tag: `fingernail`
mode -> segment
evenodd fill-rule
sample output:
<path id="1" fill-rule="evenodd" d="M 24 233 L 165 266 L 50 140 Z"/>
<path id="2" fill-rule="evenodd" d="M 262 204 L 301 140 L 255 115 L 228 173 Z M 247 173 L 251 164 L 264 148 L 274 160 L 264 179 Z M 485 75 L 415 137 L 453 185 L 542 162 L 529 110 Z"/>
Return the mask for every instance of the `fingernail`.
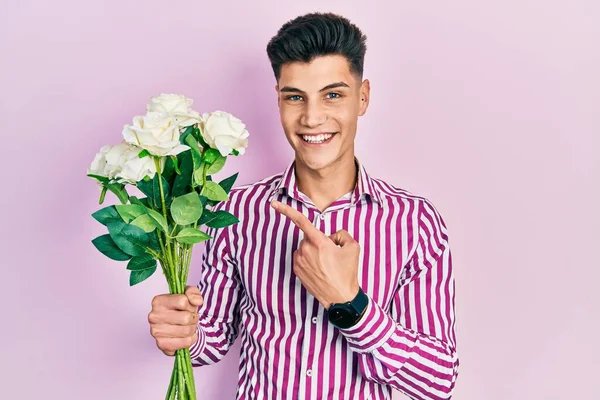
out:
<path id="1" fill-rule="evenodd" d="M 271 205 L 274 209 L 277 209 L 278 207 L 278 205 L 276 201 L 273 201 L 272 200 Z"/>

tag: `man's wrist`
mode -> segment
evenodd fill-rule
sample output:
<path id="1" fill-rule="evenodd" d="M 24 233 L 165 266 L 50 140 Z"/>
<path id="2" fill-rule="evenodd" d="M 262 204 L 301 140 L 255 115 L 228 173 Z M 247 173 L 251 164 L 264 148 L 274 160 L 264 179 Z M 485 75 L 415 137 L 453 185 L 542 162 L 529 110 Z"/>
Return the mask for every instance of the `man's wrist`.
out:
<path id="1" fill-rule="evenodd" d="M 355 296 L 351 300 L 341 303 L 333 303 L 327 310 L 328 319 L 335 327 L 347 329 L 357 324 L 363 316 L 368 304 L 368 298 L 361 288 L 359 287 Z"/>
<path id="2" fill-rule="evenodd" d="M 364 353 L 372 351 L 386 342 L 396 329 L 395 321 L 385 312 L 379 304 L 367 295 L 368 299 L 367 306 L 361 319 L 354 325 L 344 329 L 339 330 L 345 337 L 351 349 L 359 353 Z"/>

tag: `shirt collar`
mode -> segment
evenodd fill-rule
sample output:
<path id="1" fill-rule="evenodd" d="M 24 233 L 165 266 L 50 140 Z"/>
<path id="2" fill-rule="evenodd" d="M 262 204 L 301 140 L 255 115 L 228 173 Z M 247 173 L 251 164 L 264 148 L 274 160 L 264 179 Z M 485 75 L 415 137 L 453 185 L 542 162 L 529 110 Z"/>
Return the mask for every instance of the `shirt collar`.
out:
<path id="1" fill-rule="evenodd" d="M 381 196 L 371 176 L 367 172 L 363 164 L 362 165 L 356 156 L 355 158 L 355 162 L 358 167 L 358 176 L 357 183 L 354 189 L 352 197 L 352 203 L 356 203 L 363 195 L 367 195 L 379 203 L 381 203 Z M 274 194 L 285 190 L 286 194 L 292 198 L 299 199 L 300 197 L 295 175 L 295 160 L 293 160 L 284 171 L 281 178 L 275 187 L 272 192 Z"/>

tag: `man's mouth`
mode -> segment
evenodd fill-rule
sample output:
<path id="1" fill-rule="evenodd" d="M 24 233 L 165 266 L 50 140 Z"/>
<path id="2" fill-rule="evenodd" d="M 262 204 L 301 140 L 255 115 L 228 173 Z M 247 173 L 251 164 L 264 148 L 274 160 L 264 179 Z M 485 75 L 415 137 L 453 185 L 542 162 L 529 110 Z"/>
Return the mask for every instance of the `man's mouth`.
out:
<path id="1" fill-rule="evenodd" d="M 329 142 L 335 135 L 335 133 L 320 133 L 318 134 L 299 134 L 299 135 L 305 143 L 310 144 L 324 144 Z"/>

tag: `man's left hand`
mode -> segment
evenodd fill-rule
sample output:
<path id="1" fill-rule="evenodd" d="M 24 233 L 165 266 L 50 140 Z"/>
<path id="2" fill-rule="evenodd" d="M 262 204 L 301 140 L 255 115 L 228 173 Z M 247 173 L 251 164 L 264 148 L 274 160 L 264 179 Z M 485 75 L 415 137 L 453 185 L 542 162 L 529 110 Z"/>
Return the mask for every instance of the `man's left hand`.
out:
<path id="1" fill-rule="evenodd" d="M 357 294 L 359 290 L 358 277 L 358 266 L 360 250 L 360 246 L 346 230 L 340 230 L 329 237 L 319 230 L 301 213 L 295 209 L 280 202 L 274 201 L 270 204 L 277 212 L 291 219 L 296 226 L 303 231 L 304 236 L 293 256 L 293 264 L 294 272 L 308 291 L 319 301 L 324 308 L 328 309 L 332 303 L 340 303 L 351 301 Z"/>

